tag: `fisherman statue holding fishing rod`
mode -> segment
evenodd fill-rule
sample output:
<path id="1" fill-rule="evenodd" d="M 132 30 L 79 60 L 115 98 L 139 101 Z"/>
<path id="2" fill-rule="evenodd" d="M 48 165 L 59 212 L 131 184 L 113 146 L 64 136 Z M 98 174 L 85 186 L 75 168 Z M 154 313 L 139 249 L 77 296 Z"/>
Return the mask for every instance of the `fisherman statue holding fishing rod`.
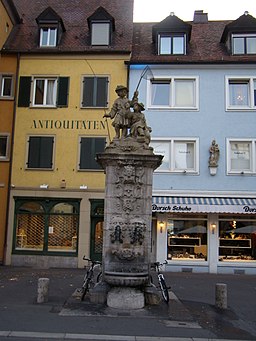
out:
<path id="1" fill-rule="evenodd" d="M 128 99 L 128 88 L 122 85 L 118 85 L 115 90 L 118 96 L 118 97 L 114 102 L 111 111 L 108 113 L 104 113 L 106 114 L 102 117 L 109 117 L 113 120 L 112 124 L 115 129 L 115 131 L 116 135 L 115 135 L 114 139 L 120 139 L 120 137 L 124 138 L 127 137 L 128 133 L 128 128 L 130 128 L 129 115 L 131 113 L 130 108 L 134 106 L 134 103 L 138 101 L 138 91 L 135 91 L 133 97 L 131 101 Z M 122 132 L 121 137 L 120 134 L 121 130 Z"/>

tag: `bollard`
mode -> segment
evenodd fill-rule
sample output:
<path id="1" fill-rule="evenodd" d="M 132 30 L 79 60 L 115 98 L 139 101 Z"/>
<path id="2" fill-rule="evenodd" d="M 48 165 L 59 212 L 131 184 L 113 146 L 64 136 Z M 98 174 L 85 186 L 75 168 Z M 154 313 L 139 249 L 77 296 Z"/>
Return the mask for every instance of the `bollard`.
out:
<path id="1" fill-rule="evenodd" d="M 49 278 L 39 278 L 38 280 L 37 303 L 41 303 L 48 302 L 49 284 Z"/>
<path id="2" fill-rule="evenodd" d="M 215 295 L 215 304 L 217 308 L 223 309 L 227 309 L 227 285 L 223 283 L 218 283 L 216 284 Z"/>

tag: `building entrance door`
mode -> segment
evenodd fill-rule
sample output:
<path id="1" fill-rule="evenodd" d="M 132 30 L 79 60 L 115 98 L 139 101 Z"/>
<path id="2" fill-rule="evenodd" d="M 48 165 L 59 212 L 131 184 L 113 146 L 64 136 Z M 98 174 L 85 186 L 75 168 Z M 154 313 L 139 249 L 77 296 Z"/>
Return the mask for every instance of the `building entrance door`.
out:
<path id="1" fill-rule="evenodd" d="M 91 199 L 91 230 L 90 237 L 91 235 L 90 241 L 91 239 L 90 246 L 90 258 L 94 260 L 98 260 L 101 261 L 102 259 L 103 241 L 103 234 L 104 212 L 104 200 L 100 199 Z"/>

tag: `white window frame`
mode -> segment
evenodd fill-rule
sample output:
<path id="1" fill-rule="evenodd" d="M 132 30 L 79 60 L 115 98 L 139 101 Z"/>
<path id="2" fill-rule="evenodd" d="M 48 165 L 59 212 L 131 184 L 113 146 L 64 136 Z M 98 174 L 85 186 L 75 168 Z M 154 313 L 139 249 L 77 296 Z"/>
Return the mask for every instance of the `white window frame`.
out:
<path id="1" fill-rule="evenodd" d="M 181 110 L 198 111 L 199 109 L 199 77 L 197 76 L 179 77 L 176 76 L 172 77 L 154 77 L 154 79 L 152 79 L 148 80 L 148 92 L 147 90 L 148 96 L 147 101 L 149 110 L 150 109 L 154 109 L 177 110 Z M 194 105 L 192 106 L 181 106 L 175 105 L 175 82 L 179 82 L 180 81 L 192 81 L 193 83 L 193 99 Z M 169 84 L 169 104 L 167 105 L 155 105 L 152 103 L 153 89 L 152 84 L 155 82 Z"/>
<path id="2" fill-rule="evenodd" d="M 185 138 L 156 138 L 151 140 L 151 145 L 154 149 L 154 153 L 158 155 L 164 155 L 162 166 L 155 170 L 155 172 L 164 173 L 188 174 L 199 175 L 199 138 L 191 138 L 187 137 Z M 192 143 L 194 146 L 194 159 L 193 157 L 194 167 L 192 168 L 175 168 L 175 143 Z M 156 148 L 156 144 L 159 146 Z"/>
<path id="3" fill-rule="evenodd" d="M 248 111 L 256 110 L 256 105 L 254 102 L 254 91 L 256 91 L 256 77 L 246 76 L 227 76 L 225 77 L 226 91 L 226 111 L 230 110 L 235 111 L 237 110 L 242 111 Z M 247 82 L 248 84 L 248 105 L 232 105 L 230 102 L 230 82 L 233 82 L 231 81 L 238 82 L 242 82 Z"/>
<path id="4" fill-rule="evenodd" d="M 4 75 L 0 75 L 0 80 L 1 88 L 0 97 L 3 98 L 12 98 L 13 96 L 13 75 L 9 74 L 2 74 Z M 10 95 L 4 95 L 5 80 L 7 79 L 11 79 L 11 86 Z"/>
<path id="5" fill-rule="evenodd" d="M 158 34 L 158 55 L 186 55 L 186 34 L 182 33 L 178 34 L 179 33 L 164 33 L 164 32 Z M 174 46 L 174 38 L 182 38 L 183 40 L 183 51 L 180 53 L 175 53 L 173 52 Z M 167 53 L 162 53 L 161 50 L 162 41 L 161 43 L 162 38 L 168 38 L 170 41 L 170 51 Z"/>
<path id="6" fill-rule="evenodd" d="M 256 40 L 256 33 L 252 34 L 232 34 L 232 54 L 235 55 L 249 55 L 256 54 L 256 52 L 252 53 L 248 53 L 248 47 L 247 38 L 255 38 Z M 237 38 L 243 38 L 243 42 L 244 46 L 245 49 L 243 53 L 235 53 L 234 48 L 234 39 Z"/>
<path id="7" fill-rule="evenodd" d="M 91 45 L 94 46 L 109 46 L 110 44 L 110 22 L 108 21 L 93 21 L 92 24 L 91 29 L 92 27 L 91 34 Z M 97 31 L 100 30 L 99 32 Z"/>
<path id="8" fill-rule="evenodd" d="M 0 156 L 0 161 L 9 161 L 9 157 L 10 145 L 10 134 L 8 133 L 0 133 L 0 137 L 3 138 L 3 137 L 6 138 L 6 154 L 4 156 Z"/>
<path id="9" fill-rule="evenodd" d="M 40 47 L 56 47 L 57 43 L 57 28 L 53 27 L 44 27 L 40 29 Z M 47 29 L 47 40 L 46 44 L 43 44 L 43 34 Z M 54 33 L 54 40 L 53 44 L 51 44 L 50 39 L 52 30 Z"/>
<path id="10" fill-rule="evenodd" d="M 33 78 L 33 87 L 32 106 L 35 107 L 48 107 L 52 108 L 57 106 L 57 85 L 58 77 L 48 77 L 36 76 L 34 77 Z M 35 103 L 36 97 L 36 89 L 37 81 L 44 81 L 44 86 L 43 103 L 41 104 L 37 104 Z M 54 81 L 53 90 L 53 104 L 47 104 L 47 100 L 48 82 L 50 81 Z"/>
<path id="11" fill-rule="evenodd" d="M 256 175 L 256 139 L 248 138 L 229 138 L 226 140 L 227 160 L 227 175 L 247 175 L 245 174 L 252 175 Z M 250 147 L 249 151 L 250 153 L 250 165 L 249 169 L 232 169 L 231 160 L 232 152 L 231 147 L 232 143 L 248 143 Z"/>

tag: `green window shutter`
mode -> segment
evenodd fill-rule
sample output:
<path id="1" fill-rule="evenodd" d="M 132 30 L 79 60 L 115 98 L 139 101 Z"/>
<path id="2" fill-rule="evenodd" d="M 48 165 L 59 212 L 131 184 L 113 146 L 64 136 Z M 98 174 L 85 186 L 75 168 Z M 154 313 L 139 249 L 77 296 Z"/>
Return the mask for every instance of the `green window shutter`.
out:
<path id="1" fill-rule="evenodd" d="M 81 143 L 80 150 L 80 160 L 79 169 L 101 169 L 100 165 L 96 162 L 96 154 L 104 151 L 105 147 L 106 139 L 104 138 L 81 138 L 80 145 Z"/>
<path id="2" fill-rule="evenodd" d="M 53 152 L 53 148 L 54 138 L 52 137 L 48 137 L 34 136 L 29 138 L 29 145 L 28 162 L 27 164 L 28 168 L 39 168 L 50 169 L 52 168 Z"/>
<path id="3" fill-rule="evenodd" d="M 29 107 L 30 105 L 30 100 L 31 82 L 31 77 L 20 77 L 19 89 L 18 102 L 18 107 Z"/>
<path id="4" fill-rule="evenodd" d="M 108 85 L 108 78 L 106 77 L 98 77 L 94 76 L 96 77 L 84 77 L 83 82 L 83 94 L 82 107 L 107 107 Z"/>
<path id="5" fill-rule="evenodd" d="M 59 77 L 58 82 L 58 89 L 57 106 L 60 107 L 67 107 L 68 105 L 68 100 L 69 82 L 69 77 Z"/>
<path id="6" fill-rule="evenodd" d="M 98 77 L 97 80 L 97 87 L 96 102 L 96 106 L 99 107 L 107 107 L 107 96 L 108 82 L 108 78 L 106 77 Z"/>
<path id="7" fill-rule="evenodd" d="M 83 98 L 82 107 L 93 107 L 94 88 L 94 77 L 84 77 L 83 82 Z"/>

